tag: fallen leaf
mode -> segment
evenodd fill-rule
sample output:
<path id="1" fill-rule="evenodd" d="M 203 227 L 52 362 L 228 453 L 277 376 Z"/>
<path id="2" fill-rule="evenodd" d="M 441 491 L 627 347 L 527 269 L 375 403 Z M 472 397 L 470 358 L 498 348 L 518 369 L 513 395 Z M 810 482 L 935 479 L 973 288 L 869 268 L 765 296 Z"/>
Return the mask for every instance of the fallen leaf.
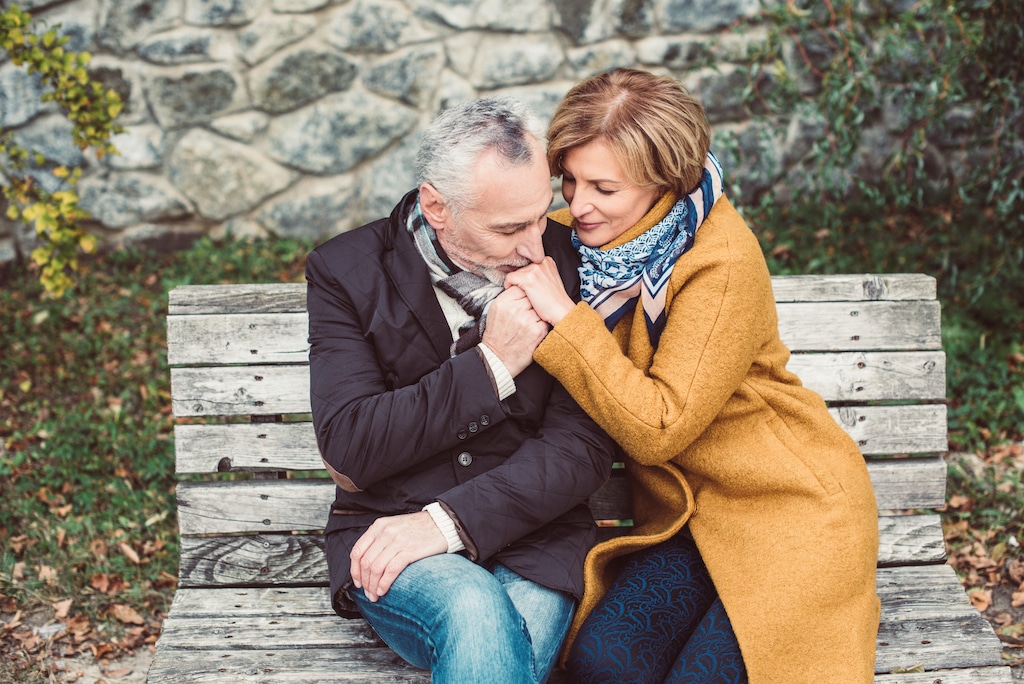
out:
<path id="1" fill-rule="evenodd" d="M 109 576 L 105 573 L 96 573 L 90 577 L 90 586 L 101 593 L 106 593 L 108 590 L 110 585 Z"/>
<path id="2" fill-rule="evenodd" d="M 126 557 L 135 564 L 137 565 L 141 562 L 140 558 L 133 548 L 125 542 L 119 542 L 118 546 Z"/>
<path id="3" fill-rule="evenodd" d="M 102 675 L 113 678 L 120 678 L 129 675 L 134 671 L 130 668 L 120 668 L 116 669 L 101 669 Z"/>
<path id="4" fill-rule="evenodd" d="M 69 610 L 74 600 L 70 598 L 53 604 L 55 611 L 55 618 L 62 621 L 67 618 Z"/>
<path id="5" fill-rule="evenodd" d="M 135 610 L 128 606 L 123 604 L 113 604 L 109 610 L 110 614 L 122 623 L 139 625 L 144 624 L 144 620 Z"/>
<path id="6" fill-rule="evenodd" d="M 101 540 L 93 540 L 90 544 L 90 550 L 96 557 L 101 559 L 107 557 L 108 551 L 106 543 Z"/>
<path id="7" fill-rule="evenodd" d="M 51 584 L 55 583 L 57 576 L 57 572 L 52 566 L 41 565 L 37 566 L 38 572 L 38 579 Z"/>
<path id="8" fill-rule="evenodd" d="M 988 609 L 992 603 L 992 599 L 991 590 L 986 590 L 975 588 L 968 591 L 968 596 L 972 604 L 978 611 L 982 612 Z"/>

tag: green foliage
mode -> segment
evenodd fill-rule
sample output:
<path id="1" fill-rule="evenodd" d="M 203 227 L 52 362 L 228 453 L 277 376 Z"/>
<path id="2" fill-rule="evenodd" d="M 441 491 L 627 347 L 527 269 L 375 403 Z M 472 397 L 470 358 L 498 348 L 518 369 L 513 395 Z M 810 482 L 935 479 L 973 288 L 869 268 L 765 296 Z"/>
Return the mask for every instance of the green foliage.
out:
<path id="1" fill-rule="evenodd" d="M 202 239 L 192 250 L 170 255 L 124 249 L 81 264 L 76 292 L 60 300 L 42 297 L 43 287 L 26 266 L 17 267 L 0 293 L 0 423 L 0 538 L 5 551 L 0 558 L 0 591 L 26 610 L 74 598 L 73 611 L 98 620 L 115 604 L 126 604 L 144 615 L 159 615 L 168 605 L 178 558 L 174 490 L 175 486 L 165 325 L 168 290 L 182 283 L 301 281 L 305 255 L 312 245 L 296 241 L 268 241 L 225 245 Z"/>
<path id="2" fill-rule="evenodd" d="M 106 90 L 90 77 L 87 66 L 92 56 L 86 52 L 77 53 L 64 49 L 68 37 L 58 37 L 55 27 L 40 33 L 32 26 L 30 14 L 13 5 L 0 15 L 0 44 L 16 65 L 25 67 L 29 74 L 38 74 L 44 87 L 42 102 L 54 102 L 71 122 L 73 143 L 82 149 L 92 148 L 98 157 L 117 152 L 109 138 L 123 129 L 114 122 L 124 105 L 114 90 Z M 78 196 L 73 189 L 82 172 L 81 168 L 58 166 L 50 172 L 63 181 L 64 187 L 50 192 L 25 171 L 43 168 L 47 161 L 43 155 L 17 144 L 9 131 L 0 134 L 0 170 L 9 178 L 3 192 L 10 203 L 7 216 L 33 226 L 41 244 L 32 252 L 32 259 L 40 270 L 40 280 L 47 294 L 60 297 L 73 283 L 69 273 L 78 269 L 78 251 L 92 253 L 96 248 L 96 238 L 80 228 L 79 223 L 89 215 L 77 206 Z"/>
<path id="3" fill-rule="evenodd" d="M 835 0 L 818 3 L 779 2 L 764 10 L 771 29 L 764 44 L 751 51 L 748 101 L 760 111 L 767 130 L 784 130 L 789 122 L 817 123 L 821 130 L 797 171 L 785 179 L 785 199 L 770 192 L 756 198 L 745 198 L 747 215 L 759 230 L 773 273 L 886 271 L 927 273 L 937 276 L 943 309 L 952 444 L 972 448 L 1020 435 L 1024 420 L 1024 287 L 1020 287 L 1024 256 L 1024 5 L 1016 0 L 922 0 L 918 2 Z M 898 140 L 887 158 L 875 160 L 865 137 L 882 133 Z"/>

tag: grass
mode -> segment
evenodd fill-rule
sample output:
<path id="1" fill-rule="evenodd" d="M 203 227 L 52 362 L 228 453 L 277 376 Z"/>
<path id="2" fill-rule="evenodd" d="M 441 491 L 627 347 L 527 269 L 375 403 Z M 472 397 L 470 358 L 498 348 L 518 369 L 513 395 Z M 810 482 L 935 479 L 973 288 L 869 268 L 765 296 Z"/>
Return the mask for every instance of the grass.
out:
<path id="1" fill-rule="evenodd" d="M 43 654 L 114 656 L 154 643 L 174 590 L 177 567 L 172 435 L 165 341 L 166 292 L 182 283 L 302 281 L 304 258 L 311 245 L 293 240 L 219 245 L 205 239 L 190 250 L 170 255 L 122 249 L 85 264 L 76 291 L 59 300 L 45 299 L 33 273 L 14 267 L 0 293 L 0 537 L 0 619 L 1 680 L 49 681 Z M 940 282 L 949 371 L 955 446 L 975 453 L 967 464 L 951 460 L 948 508 L 944 516 L 952 560 L 980 608 L 988 591 L 990 612 L 1001 609 L 999 588 L 1012 597 L 1011 568 L 1024 568 L 1024 554 L 1010 539 L 1021 540 L 1024 504 L 1020 449 L 1010 446 L 1014 425 L 1003 423 L 1024 391 L 1024 370 L 1020 355 L 1021 323 L 1002 332 L 985 326 L 958 291 Z M 817 234 L 784 217 L 755 214 L 751 220 L 768 249 L 772 272 L 917 271 L 945 273 L 912 244 L 898 261 L 884 255 L 897 251 L 836 234 Z M 30 629 L 59 624 L 66 632 L 48 641 Z M 1023 625 L 1013 612 L 1001 619 L 1010 636 Z"/>
<path id="2" fill-rule="evenodd" d="M 46 645 L 27 628 L 62 622 L 69 628 L 58 650 L 113 656 L 154 641 L 176 585 L 178 549 L 174 494 L 172 428 L 165 334 L 166 292 L 184 283 L 301 281 L 305 255 L 312 245 L 294 241 L 245 243 L 224 247 L 204 240 L 191 250 L 172 255 L 122 250 L 85 264 L 75 293 L 59 300 L 44 298 L 34 273 L 14 268 L 0 294 L 0 528 L 0 613 L 4 614 L 3 647 L 28 677 L 34 657 Z"/>

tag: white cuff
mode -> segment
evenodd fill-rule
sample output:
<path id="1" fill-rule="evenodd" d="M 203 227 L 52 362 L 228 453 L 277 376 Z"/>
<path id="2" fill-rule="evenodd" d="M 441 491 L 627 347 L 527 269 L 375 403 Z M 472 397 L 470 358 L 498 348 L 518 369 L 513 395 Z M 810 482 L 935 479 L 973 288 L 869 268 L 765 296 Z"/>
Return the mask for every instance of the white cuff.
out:
<path id="1" fill-rule="evenodd" d="M 491 370 L 497 386 L 499 400 L 503 400 L 516 392 L 516 386 L 513 378 L 505 365 L 487 345 L 481 342 L 478 346 L 483 353 Z"/>
<path id="2" fill-rule="evenodd" d="M 427 511 L 447 541 L 448 546 L 447 553 L 454 553 L 465 549 L 465 546 L 458 534 L 453 520 L 451 518 L 438 502 L 432 502 L 422 509 Z"/>

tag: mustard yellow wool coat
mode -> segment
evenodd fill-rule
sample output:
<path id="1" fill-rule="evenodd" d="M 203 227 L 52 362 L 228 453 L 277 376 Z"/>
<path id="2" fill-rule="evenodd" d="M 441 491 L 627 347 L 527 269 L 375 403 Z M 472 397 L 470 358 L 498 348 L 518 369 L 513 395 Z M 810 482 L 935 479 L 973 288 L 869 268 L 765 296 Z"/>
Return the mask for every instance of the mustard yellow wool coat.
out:
<path id="1" fill-rule="evenodd" d="M 875 592 L 878 529 L 876 502 L 865 464 L 855 444 L 827 413 L 824 401 L 785 369 L 790 353 L 779 338 L 776 308 L 767 268 L 757 239 L 726 198 L 721 197 L 698 230 L 693 248 L 678 260 L 671 275 L 667 301 L 667 322 L 657 350 L 652 349 L 640 305 L 609 332 L 600 316 L 583 302 L 554 327 L 535 353 L 535 360 L 561 381 L 580 405 L 625 449 L 633 490 L 635 532 L 599 544 L 588 555 L 585 566 L 586 591 L 570 631 L 569 643 L 614 578 L 619 557 L 669 538 L 688 524 L 735 630 L 751 684 L 848 684 L 872 681 L 880 604 Z M 631 240 L 666 215 L 674 199 L 666 195 L 641 222 L 605 248 Z M 567 225 L 572 221 L 565 209 L 552 217 Z"/>

